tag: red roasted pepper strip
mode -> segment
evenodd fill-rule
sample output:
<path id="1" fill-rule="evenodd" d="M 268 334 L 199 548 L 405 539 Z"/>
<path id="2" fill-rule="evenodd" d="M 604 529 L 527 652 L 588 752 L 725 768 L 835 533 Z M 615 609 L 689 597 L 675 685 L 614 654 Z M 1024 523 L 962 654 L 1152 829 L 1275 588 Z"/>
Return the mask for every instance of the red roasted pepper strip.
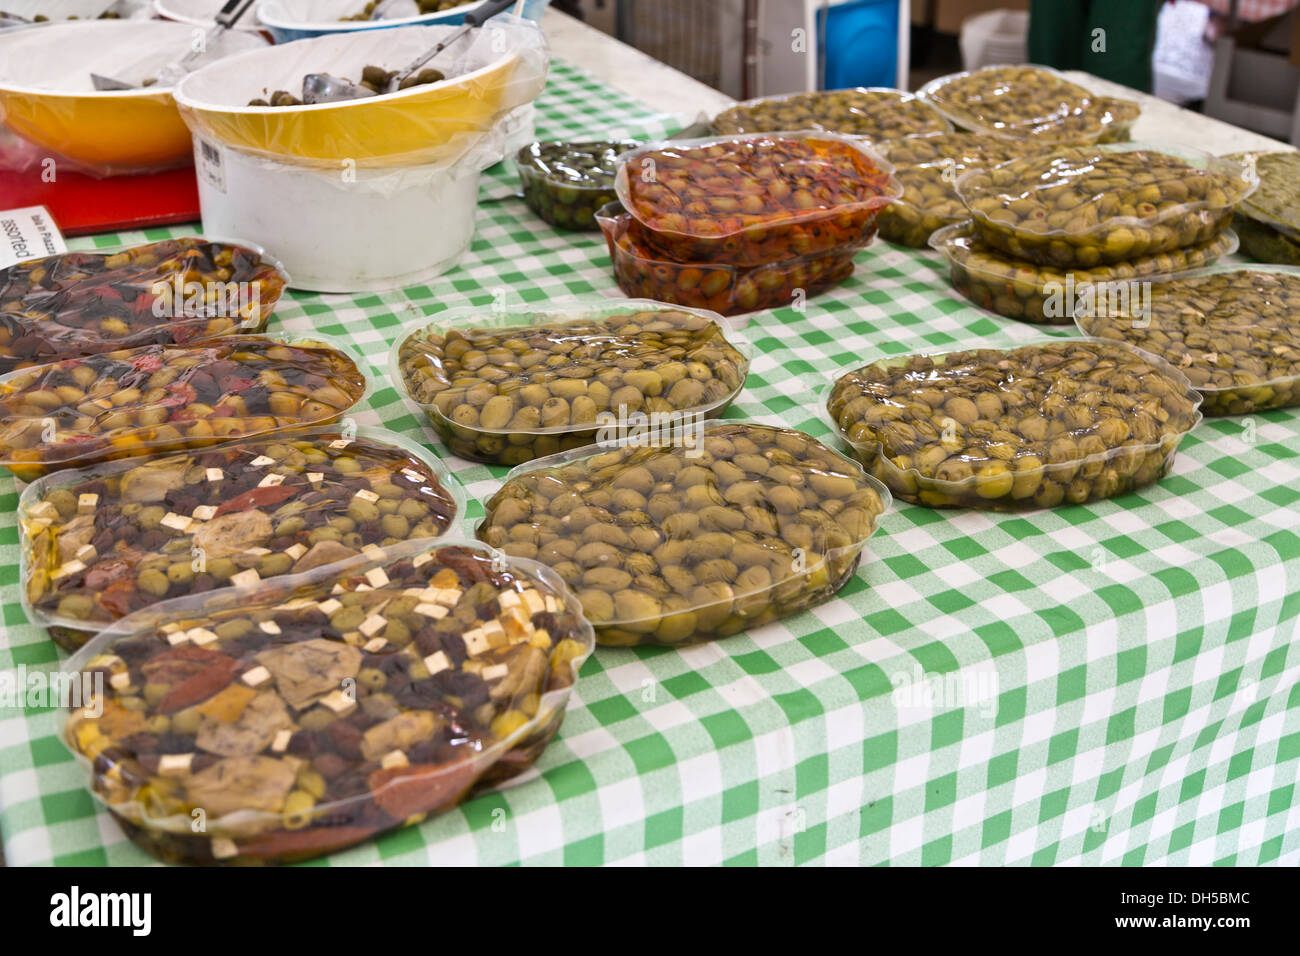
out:
<path id="1" fill-rule="evenodd" d="M 279 485 L 255 488 L 231 498 L 218 507 L 216 516 L 277 504 L 292 496 L 296 493 L 292 486 Z"/>

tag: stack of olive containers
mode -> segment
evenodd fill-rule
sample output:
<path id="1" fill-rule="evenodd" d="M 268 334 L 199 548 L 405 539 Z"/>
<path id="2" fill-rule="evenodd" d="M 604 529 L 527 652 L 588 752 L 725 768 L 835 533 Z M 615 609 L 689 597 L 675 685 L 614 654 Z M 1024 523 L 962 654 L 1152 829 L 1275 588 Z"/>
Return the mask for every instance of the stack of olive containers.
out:
<path id="1" fill-rule="evenodd" d="M 1169 277 L 1208 265 L 1237 249 L 1237 236 L 1227 228 L 1236 206 L 1254 189 L 1255 179 L 1241 164 L 1194 150 L 1127 143 L 1063 147 L 982 169 L 970 169 L 957 178 L 954 188 L 971 219 L 932 234 L 929 244 L 948 258 L 952 285 L 978 305 L 1010 318 L 1043 324 L 1070 324 L 1080 310 L 1132 308 L 1131 297 L 1142 293 L 1137 281 Z"/>
<path id="2" fill-rule="evenodd" d="M 606 238 L 617 283 L 627 295 L 733 315 L 782 305 L 833 287 L 853 272 L 853 256 L 875 236 L 877 212 L 902 193 L 889 165 L 860 140 L 825 131 L 739 134 L 651 144 L 620 156 L 615 185 L 618 198 L 596 214 Z"/>

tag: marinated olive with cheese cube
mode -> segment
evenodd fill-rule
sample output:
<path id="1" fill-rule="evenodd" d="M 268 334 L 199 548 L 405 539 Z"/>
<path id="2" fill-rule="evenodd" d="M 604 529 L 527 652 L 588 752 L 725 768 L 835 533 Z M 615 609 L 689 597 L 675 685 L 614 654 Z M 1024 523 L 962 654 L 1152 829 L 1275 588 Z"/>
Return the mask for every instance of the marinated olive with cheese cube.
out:
<path id="1" fill-rule="evenodd" d="M 462 516 L 464 496 L 457 480 L 415 445 L 381 429 L 360 429 L 352 435 L 327 427 L 277 437 L 239 441 L 192 453 L 112 463 L 49 475 L 26 488 L 19 505 L 24 595 L 32 616 L 65 648 L 76 649 L 100 627 L 156 602 L 239 583 L 298 573 L 356 558 L 376 547 L 445 535 Z"/>
<path id="2" fill-rule="evenodd" d="M 66 710 L 60 735 L 87 770 L 91 790 L 137 844 L 163 861 L 205 864 L 288 863 L 328 853 L 442 812 L 483 786 L 515 776 L 534 762 L 558 729 L 577 670 L 594 644 L 575 597 L 549 569 L 471 544 L 438 544 L 432 549 L 407 544 L 394 547 L 382 558 L 270 581 L 254 589 L 223 589 L 139 611 L 88 644 L 65 665 L 66 673 L 91 675 L 86 684 L 103 688 L 93 705 Z"/>

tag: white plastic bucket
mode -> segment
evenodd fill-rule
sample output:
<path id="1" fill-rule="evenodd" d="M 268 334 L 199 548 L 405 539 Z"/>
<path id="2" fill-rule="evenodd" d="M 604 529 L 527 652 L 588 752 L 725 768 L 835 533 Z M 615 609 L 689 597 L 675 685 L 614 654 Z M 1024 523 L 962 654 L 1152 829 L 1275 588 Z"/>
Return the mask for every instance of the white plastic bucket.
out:
<path id="1" fill-rule="evenodd" d="M 284 264 L 293 288 L 333 293 L 379 291 L 424 282 L 454 267 L 473 238 L 478 191 L 480 156 L 472 155 L 452 166 L 325 170 L 278 162 L 195 139 L 195 159 L 204 232 L 215 235 L 239 235 L 264 247 Z"/>

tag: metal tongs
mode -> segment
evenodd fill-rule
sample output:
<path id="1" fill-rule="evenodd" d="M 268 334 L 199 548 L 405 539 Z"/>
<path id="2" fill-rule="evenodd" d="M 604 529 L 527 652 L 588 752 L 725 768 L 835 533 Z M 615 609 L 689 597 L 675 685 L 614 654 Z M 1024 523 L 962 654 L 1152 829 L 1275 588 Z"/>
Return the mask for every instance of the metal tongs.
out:
<path id="1" fill-rule="evenodd" d="M 157 84 L 164 87 L 173 86 L 189 72 L 196 61 L 214 45 L 226 31 L 230 30 L 256 0 L 228 0 L 214 18 L 214 24 L 202 38 L 202 42 L 193 46 L 185 55 L 169 64 L 160 73 Z M 91 77 L 95 90 L 101 91 L 137 89 L 139 85 L 114 78 L 92 73 Z"/>
<path id="2" fill-rule="evenodd" d="M 388 80 L 382 93 L 392 93 L 399 89 L 401 82 L 444 50 L 455 43 L 473 28 L 482 26 L 486 21 L 514 4 L 516 0 L 488 0 L 465 15 L 462 26 L 445 39 Z M 375 91 L 327 73 L 315 73 L 304 76 L 302 100 L 306 104 L 337 102 L 378 95 Z"/>

